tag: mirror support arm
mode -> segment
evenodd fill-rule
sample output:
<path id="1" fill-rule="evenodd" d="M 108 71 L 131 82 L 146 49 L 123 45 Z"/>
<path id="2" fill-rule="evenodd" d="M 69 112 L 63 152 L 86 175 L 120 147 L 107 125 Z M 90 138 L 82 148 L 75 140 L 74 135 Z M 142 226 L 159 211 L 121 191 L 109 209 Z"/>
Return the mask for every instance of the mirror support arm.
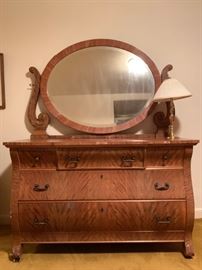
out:
<path id="1" fill-rule="evenodd" d="M 49 115 L 47 113 L 43 112 L 38 115 L 38 117 L 36 117 L 36 108 L 39 96 L 40 90 L 40 79 L 41 77 L 39 71 L 34 67 L 30 67 L 29 70 L 30 73 L 33 74 L 34 78 L 34 83 L 33 87 L 28 106 L 27 111 L 28 118 L 31 125 L 33 126 L 34 130 L 31 135 L 31 139 L 45 138 L 49 137 L 48 136 L 46 132 L 47 127 L 50 121 Z"/>

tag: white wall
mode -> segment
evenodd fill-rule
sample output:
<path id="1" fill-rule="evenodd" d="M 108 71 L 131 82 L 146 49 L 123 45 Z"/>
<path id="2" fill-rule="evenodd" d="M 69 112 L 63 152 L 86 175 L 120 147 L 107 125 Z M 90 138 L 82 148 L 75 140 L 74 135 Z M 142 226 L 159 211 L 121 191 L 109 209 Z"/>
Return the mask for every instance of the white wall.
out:
<path id="1" fill-rule="evenodd" d="M 0 142 L 28 138 L 30 134 L 25 123 L 25 113 L 30 93 L 29 86 L 30 80 L 26 74 L 30 66 L 36 66 L 41 73 L 52 56 L 67 46 L 82 40 L 94 38 L 108 38 L 120 40 L 130 43 L 148 54 L 155 62 L 160 70 L 168 63 L 173 64 L 174 70 L 169 74 L 181 81 L 192 93 L 194 97 L 176 102 L 177 126 L 176 134 L 184 137 L 202 140 L 201 131 L 202 115 L 201 92 L 202 88 L 201 81 L 201 50 L 202 46 L 201 37 L 201 0 L 183 0 L 144 0 L 140 1 L 132 0 L 57 0 L 0 0 L 0 51 L 4 53 L 5 61 L 6 109 L 0 112 Z M 0 183 L 0 222 L 8 222 L 10 191 L 11 163 L 8 150 L 0 144 L 0 172 L 1 176 Z M 201 157 L 201 144 L 194 148 L 192 172 L 196 211 L 197 216 L 202 218 L 202 204 Z M 54 129 L 49 128 L 50 133 L 57 133 Z"/>

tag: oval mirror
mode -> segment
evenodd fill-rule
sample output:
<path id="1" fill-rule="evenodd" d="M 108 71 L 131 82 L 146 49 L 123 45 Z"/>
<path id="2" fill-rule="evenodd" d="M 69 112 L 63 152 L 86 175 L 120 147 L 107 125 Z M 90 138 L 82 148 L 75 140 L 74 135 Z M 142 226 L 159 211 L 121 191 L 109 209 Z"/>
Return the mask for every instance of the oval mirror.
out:
<path id="1" fill-rule="evenodd" d="M 78 130 L 93 133 L 112 133 L 127 129 L 137 124 L 145 119 L 151 106 L 151 102 L 155 92 L 160 83 L 160 75 L 153 61 L 145 54 L 133 46 L 123 42 L 107 39 L 95 39 L 81 42 L 68 47 L 52 58 L 46 67 L 41 77 L 41 95 L 45 105 L 50 113 L 63 124 Z"/>

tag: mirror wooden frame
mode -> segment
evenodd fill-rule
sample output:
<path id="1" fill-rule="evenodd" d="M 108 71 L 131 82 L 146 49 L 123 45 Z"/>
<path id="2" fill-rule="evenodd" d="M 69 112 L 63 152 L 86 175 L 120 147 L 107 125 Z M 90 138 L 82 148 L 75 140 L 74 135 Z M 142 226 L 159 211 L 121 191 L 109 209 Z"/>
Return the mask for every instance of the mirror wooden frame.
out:
<path id="1" fill-rule="evenodd" d="M 125 50 L 134 54 L 142 59 L 148 66 L 153 76 L 155 85 L 155 91 L 157 90 L 161 82 L 161 77 L 159 72 L 155 64 L 145 53 L 133 46 L 127 43 L 120 41 L 109 39 L 91 39 L 93 40 L 88 40 L 77 43 L 66 48 L 54 56 L 49 62 L 45 68 L 41 76 L 40 87 L 40 94 L 42 98 L 44 104 L 48 112 L 61 123 L 65 126 L 70 127 L 74 129 L 88 133 L 101 134 L 107 134 L 114 133 L 128 129 L 136 125 L 144 120 L 148 115 L 151 110 L 152 103 L 148 106 L 140 113 L 132 119 L 125 122 L 112 127 L 96 127 L 84 125 L 75 122 L 69 119 L 62 114 L 55 108 L 50 99 L 48 95 L 47 89 L 47 85 L 50 74 L 54 67 L 62 60 L 69 55 L 79 50 L 86 48 L 98 46 L 106 46 L 113 47 Z"/>
<path id="2" fill-rule="evenodd" d="M 5 98 L 5 87 L 4 72 L 4 60 L 3 53 L 0 53 L 0 109 L 5 109 L 6 105 Z"/>

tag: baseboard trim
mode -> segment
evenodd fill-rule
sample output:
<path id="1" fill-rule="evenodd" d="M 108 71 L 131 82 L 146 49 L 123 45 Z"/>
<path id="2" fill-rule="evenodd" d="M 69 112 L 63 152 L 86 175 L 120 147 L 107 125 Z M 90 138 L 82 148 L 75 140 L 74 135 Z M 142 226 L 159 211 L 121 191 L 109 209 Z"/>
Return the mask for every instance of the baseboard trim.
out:
<path id="1" fill-rule="evenodd" d="M 202 218 L 202 208 L 196 208 L 195 211 L 195 219 L 199 219 Z"/>

